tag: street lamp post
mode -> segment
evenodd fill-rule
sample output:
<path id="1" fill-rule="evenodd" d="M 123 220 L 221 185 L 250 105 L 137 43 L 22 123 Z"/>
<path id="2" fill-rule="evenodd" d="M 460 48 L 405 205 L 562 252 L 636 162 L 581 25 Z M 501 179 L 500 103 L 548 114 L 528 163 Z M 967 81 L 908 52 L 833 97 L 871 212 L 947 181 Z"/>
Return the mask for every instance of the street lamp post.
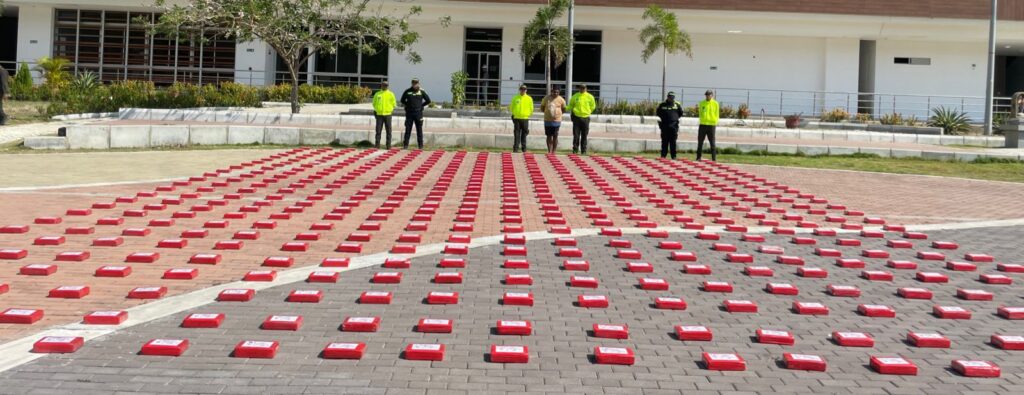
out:
<path id="1" fill-rule="evenodd" d="M 996 40 L 996 28 L 998 13 L 998 0 L 991 0 L 991 16 L 989 30 L 989 42 L 988 63 L 986 85 L 984 131 L 986 135 L 993 135 L 993 120 L 994 84 L 995 62 Z"/>
<path id="2" fill-rule="evenodd" d="M 571 96 L 573 80 L 573 58 L 575 41 L 574 40 L 574 0 L 569 0 L 568 17 L 568 28 L 571 40 L 568 56 L 566 60 L 566 90 Z"/>

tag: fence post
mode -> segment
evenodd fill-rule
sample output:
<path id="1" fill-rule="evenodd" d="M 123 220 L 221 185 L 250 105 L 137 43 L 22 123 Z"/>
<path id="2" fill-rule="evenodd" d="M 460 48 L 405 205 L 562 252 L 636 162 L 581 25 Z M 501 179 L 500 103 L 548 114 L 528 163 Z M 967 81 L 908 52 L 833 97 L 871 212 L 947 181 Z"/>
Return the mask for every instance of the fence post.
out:
<path id="1" fill-rule="evenodd" d="M 619 87 L 620 86 L 616 85 L 615 90 L 615 101 L 618 102 L 619 100 Z"/>
<path id="2" fill-rule="evenodd" d="M 651 101 L 651 86 L 648 86 L 648 96 L 647 101 Z"/>
<path id="3" fill-rule="evenodd" d="M 782 91 L 780 91 L 779 106 L 779 114 L 780 116 L 784 116 L 783 109 L 783 100 L 784 92 Z"/>
<path id="4" fill-rule="evenodd" d="M 925 114 L 926 119 L 931 113 L 931 96 L 928 96 L 927 101 L 927 106 Z"/>
<path id="5" fill-rule="evenodd" d="M 817 106 L 816 108 L 817 100 L 817 92 L 813 92 L 812 95 L 812 110 L 811 115 L 813 116 L 818 113 L 817 112 Z"/>
<path id="6" fill-rule="evenodd" d="M 892 112 L 894 113 L 898 112 L 896 110 L 896 102 L 897 100 L 896 95 L 893 95 L 892 106 Z"/>

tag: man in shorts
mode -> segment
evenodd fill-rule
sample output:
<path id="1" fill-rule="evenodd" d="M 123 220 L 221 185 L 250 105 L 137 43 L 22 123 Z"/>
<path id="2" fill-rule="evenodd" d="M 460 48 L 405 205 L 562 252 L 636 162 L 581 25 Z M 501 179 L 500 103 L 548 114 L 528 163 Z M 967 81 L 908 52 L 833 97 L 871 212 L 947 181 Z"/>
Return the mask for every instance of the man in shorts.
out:
<path id="1" fill-rule="evenodd" d="M 542 101 L 541 105 L 544 115 L 544 126 L 548 153 L 553 154 L 557 151 L 558 135 L 566 105 L 566 101 L 560 95 L 560 88 L 554 86 L 550 93 Z"/>

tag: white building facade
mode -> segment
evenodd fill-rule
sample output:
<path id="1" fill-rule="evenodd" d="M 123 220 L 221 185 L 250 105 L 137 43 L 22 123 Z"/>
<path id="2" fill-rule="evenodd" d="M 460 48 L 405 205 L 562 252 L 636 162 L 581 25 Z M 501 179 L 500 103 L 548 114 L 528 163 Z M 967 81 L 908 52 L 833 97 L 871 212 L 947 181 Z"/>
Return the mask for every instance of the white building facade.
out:
<path id="1" fill-rule="evenodd" d="M 665 0 L 658 3 L 677 14 L 681 25 L 693 38 L 693 57 L 669 56 L 668 88 L 680 92 L 685 104 L 694 104 L 706 89 L 716 89 L 724 105 L 748 104 L 755 116 L 800 113 L 811 116 L 836 107 L 878 115 L 895 112 L 922 117 L 939 105 L 960 107 L 976 118 L 983 112 L 987 61 L 988 0 L 963 0 L 945 10 L 933 0 L 904 0 L 905 5 L 873 12 L 804 10 L 786 4 L 816 3 L 780 0 L 777 6 L 742 6 L 754 2 Z M 134 18 L 152 18 L 157 9 L 122 0 L 8 0 L 0 32 L 16 32 L 0 40 L 0 64 L 11 69 L 19 62 L 33 63 L 42 56 L 70 57 L 76 70 L 95 70 L 103 80 L 150 79 L 162 85 L 176 81 L 207 83 L 229 80 L 256 85 L 272 84 L 284 78 L 274 52 L 261 42 L 179 42 L 146 37 Z M 415 48 L 422 56 L 422 63 L 410 64 L 403 55 L 389 50 L 373 57 L 342 50 L 337 56 L 319 56 L 307 66 L 306 81 L 313 83 L 349 83 L 373 87 L 386 78 L 398 89 L 417 76 L 436 102 L 450 100 L 449 81 L 453 71 L 470 73 L 469 100 L 478 103 L 506 103 L 520 83 L 528 83 L 533 94 L 542 95 L 543 62 L 524 62 L 518 52 L 523 27 L 540 3 L 532 0 L 449 1 L 443 0 L 379 1 L 383 12 L 399 14 L 415 3 L 425 10 L 412 25 L 422 36 Z M 646 1 L 575 0 L 576 49 L 573 80 L 586 83 L 605 101 L 660 100 L 661 55 L 647 63 L 641 62 L 638 32 L 644 24 L 641 17 Z M 996 88 L 997 97 L 1024 90 L 1024 5 L 1011 5 L 1000 11 Z M 565 81 L 565 65 L 555 71 L 554 80 Z M 448 15 L 452 23 L 445 28 L 437 20 Z M 878 0 L 853 3 L 889 3 Z"/>

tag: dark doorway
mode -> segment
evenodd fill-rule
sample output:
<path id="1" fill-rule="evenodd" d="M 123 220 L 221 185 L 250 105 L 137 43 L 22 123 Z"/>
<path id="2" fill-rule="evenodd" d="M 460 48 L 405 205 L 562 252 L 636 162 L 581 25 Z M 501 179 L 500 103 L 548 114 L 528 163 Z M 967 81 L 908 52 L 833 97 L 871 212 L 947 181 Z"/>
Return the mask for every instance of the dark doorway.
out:
<path id="1" fill-rule="evenodd" d="M 9 9 L 0 18 L 0 67 L 4 67 L 12 76 L 15 72 L 17 67 L 16 63 L 17 47 L 18 19 L 16 12 Z"/>
<path id="2" fill-rule="evenodd" d="M 500 100 L 501 68 L 502 29 L 466 28 L 465 33 L 464 60 L 464 70 L 468 76 L 465 93 L 465 99 L 467 103 L 476 104 L 485 104 L 496 103 Z"/>

